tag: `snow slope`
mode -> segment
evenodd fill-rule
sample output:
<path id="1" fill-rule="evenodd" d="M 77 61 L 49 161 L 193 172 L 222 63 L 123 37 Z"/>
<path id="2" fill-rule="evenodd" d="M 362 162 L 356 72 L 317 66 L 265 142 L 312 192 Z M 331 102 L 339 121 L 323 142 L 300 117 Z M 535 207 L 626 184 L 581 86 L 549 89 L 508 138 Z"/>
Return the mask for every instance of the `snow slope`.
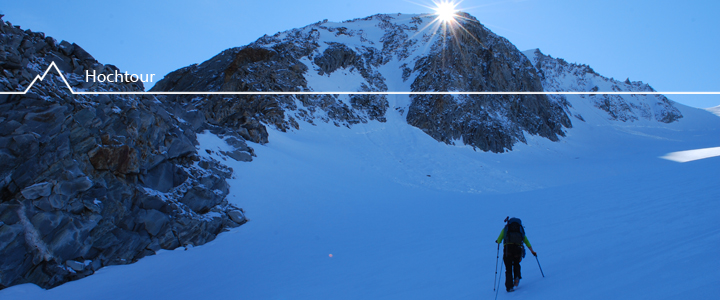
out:
<path id="1" fill-rule="evenodd" d="M 500 291 L 499 299 L 709 299 L 720 293 L 720 260 L 713 258 L 720 244 L 719 157 L 680 164 L 658 158 L 668 152 L 720 146 L 720 119 L 704 111 L 678 106 L 685 118 L 671 124 L 638 121 L 627 123 L 612 121 L 580 97 L 568 97 L 577 113 L 582 113 L 586 123 L 573 118 L 573 127 L 559 143 L 531 136 L 527 145 L 519 144 L 512 152 L 497 154 L 472 151 L 470 147 L 451 146 L 438 142 L 407 123 L 393 107 L 407 104 L 407 96 L 391 96 L 387 123 L 371 122 L 347 128 L 324 124 L 301 124 L 302 130 L 285 133 L 271 131 L 268 145 L 254 145 L 258 157 L 251 164 L 226 160 L 237 173 L 231 184 L 231 200 L 246 210 L 250 222 L 201 247 L 160 252 L 134 264 L 102 268 L 93 276 L 46 291 L 32 285 L 20 285 L 0 291 L 0 299 L 459 299 L 488 299 L 495 296 L 492 287 L 497 247 L 494 243 L 506 216 L 521 217 L 547 277 L 542 278 L 532 255 L 523 262 L 521 289 L 511 294 Z M 199 136 L 203 150 L 224 147 L 223 141 L 209 133 Z"/>
<path id="2" fill-rule="evenodd" d="M 707 108 L 706 110 L 716 115 L 720 116 L 720 106 L 716 106 L 716 107 Z"/>

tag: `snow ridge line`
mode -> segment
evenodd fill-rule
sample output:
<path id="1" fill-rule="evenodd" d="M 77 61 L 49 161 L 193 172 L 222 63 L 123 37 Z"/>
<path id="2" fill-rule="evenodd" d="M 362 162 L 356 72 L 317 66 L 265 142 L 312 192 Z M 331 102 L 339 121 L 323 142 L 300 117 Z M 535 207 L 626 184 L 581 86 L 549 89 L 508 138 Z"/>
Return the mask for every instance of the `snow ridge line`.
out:
<path id="1" fill-rule="evenodd" d="M 22 95 L 26 94 L 38 80 L 42 82 L 52 68 L 59 74 L 69 91 L 74 95 L 156 95 L 720 95 L 720 91 L 700 92 L 654 92 L 644 91 L 600 92 L 596 91 L 592 92 L 586 91 L 433 91 L 419 92 L 403 91 L 399 92 L 383 91 L 327 91 L 323 92 L 311 91 L 290 92 L 272 91 L 190 91 L 180 92 L 174 91 L 132 92 L 84 91 L 74 91 L 53 60 L 41 77 L 39 74 L 35 78 L 24 91 L 0 91 L 0 95 Z"/>

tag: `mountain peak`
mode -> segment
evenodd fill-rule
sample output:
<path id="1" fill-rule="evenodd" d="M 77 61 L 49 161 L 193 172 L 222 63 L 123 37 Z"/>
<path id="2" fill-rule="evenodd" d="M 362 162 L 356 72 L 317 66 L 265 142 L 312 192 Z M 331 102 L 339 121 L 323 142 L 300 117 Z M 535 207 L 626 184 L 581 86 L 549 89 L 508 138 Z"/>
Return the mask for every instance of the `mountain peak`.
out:
<path id="1" fill-rule="evenodd" d="M 588 66 L 568 63 L 544 54 L 538 48 L 521 52 L 508 40 L 493 33 L 469 14 L 459 12 L 455 22 L 441 23 L 434 14 L 381 14 L 340 22 L 324 21 L 262 37 L 249 45 L 226 50 L 205 62 L 170 73 L 154 87 L 152 91 L 204 91 L 313 92 L 322 94 L 300 95 L 208 96 L 196 97 L 178 96 L 168 99 L 185 110 L 202 110 L 211 123 L 235 128 L 249 141 L 268 143 L 266 124 L 283 131 L 299 129 L 301 123 L 327 122 L 347 127 L 372 121 L 385 122 L 389 113 L 400 114 L 411 125 L 422 130 L 437 140 L 449 144 L 461 143 L 484 151 L 501 152 L 511 150 L 516 142 L 526 142 L 526 134 L 537 135 L 555 141 L 566 134 L 564 129 L 571 128 L 572 105 L 566 96 L 528 95 L 414 94 L 389 97 L 383 94 L 331 94 L 337 92 L 464 92 L 489 91 L 509 92 L 572 91 L 645 91 L 653 88 L 639 82 L 618 82 L 598 75 Z M 663 122 L 672 122 L 682 117 L 669 100 L 661 96 L 641 96 L 632 98 L 598 95 L 592 97 L 595 107 L 606 112 L 610 119 L 624 121 L 651 119 Z"/>
<path id="2" fill-rule="evenodd" d="M 351 92 L 539 91 L 543 90 L 541 80 L 528 59 L 507 40 L 494 34 L 470 15 L 460 12 L 457 23 L 442 24 L 435 21 L 435 15 L 380 14 L 339 23 L 325 21 L 263 37 L 246 46 L 229 49 L 201 64 L 175 71 L 159 82 L 152 90 L 163 91 L 282 91 Z M 384 122 L 387 113 L 402 113 L 408 123 L 423 130 L 439 141 L 450 144 L 458 142 L 486 151 L 501 152 L 511 149 L 513 144 L 525 141 L 524 132 L 556 140 L 571 125 L 560 104 L 543 95 L 414 95 L 395 97 L 400 100 L 391 106 L 387 95 L 329 95 L 204 97 L 200 99 L 180 96 L 171 99 L 188 110 L 198 109 L 204 111 L 211 121 L 218 124 L 231 124 L 251 141 L 267 142 L 264 125 L 271 125 L 283 131 L 299 127 L 298 120 L 311 124 L 316 121 L 331 122 L 339 126 L 349 126 L 374 120 Z M 240 108 L 251 110 L 245 116 L 231 112 Z"/>

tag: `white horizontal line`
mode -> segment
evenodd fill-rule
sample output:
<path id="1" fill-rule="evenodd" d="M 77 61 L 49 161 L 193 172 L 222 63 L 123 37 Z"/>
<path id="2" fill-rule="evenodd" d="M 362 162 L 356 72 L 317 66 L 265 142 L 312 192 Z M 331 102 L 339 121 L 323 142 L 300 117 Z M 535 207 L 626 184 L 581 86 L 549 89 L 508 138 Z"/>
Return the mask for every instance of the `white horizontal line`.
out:
<path id="1" fill-rule="evenodd" d="M 367 92 L 357 91 L 353 92 L 343 91 L 317 92 L 318 91 L 292 91 L 288 92 L 280 91 L 170 91 L 128 92 L 96 91 L 74 91 L 53 60 L 41 77 L 39 74 L 24 91 L 0 91 L 0 94 L 15 95 L 19 95 L 26 94 L 38 80 L 42 81 L 53 66 L 65 84 L 72 94 L 77 95 L 720 95 L 719 91 L 711 92 L 668 92 L 646 91 L 624 91 L 604 92 L 596 91 L 592 92 L 588 91 L 443 91 L 423 92 L 401 91 L 397 92 L 387 91 L 371 91 Z"/>

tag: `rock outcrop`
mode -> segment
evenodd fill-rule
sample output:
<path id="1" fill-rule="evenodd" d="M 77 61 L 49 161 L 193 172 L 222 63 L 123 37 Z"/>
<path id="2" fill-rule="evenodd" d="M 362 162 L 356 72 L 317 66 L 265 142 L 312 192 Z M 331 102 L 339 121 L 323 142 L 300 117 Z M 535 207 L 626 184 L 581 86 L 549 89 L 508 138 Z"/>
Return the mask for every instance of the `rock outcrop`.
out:
<path id="1" fill-rule="evenodd" d="M 46 289 L 87 275 L 104 266 L 130 263 L 159 250 L 206 243 L 228 228 L 236 227 L 245 222 L 244 212 L 227 202 L 228 186 L 226 181 L 233 171 L 217 161 L 197 155 L 195 132 L 202 129 L 223 130 L 207 125 L 199 113 L 183 112 L 183 120 L 155 97 L 135 95 L 72 95 L 59 75 L 52 70 L 43 80 L 36 82 L 27 94 L 0 95 L 0 288 L 23 283 L 34 283 Z M 87 69 L 101 74 L 113 74 L 118 68 L 100 63 L 78 45 L 44 36 L 0 21 L 0 91 L 22 91 L 54 61 L 74 89 L 89 91 L 143 91 L 142 83 L 88 83 L 81 77 Z M 235 136 L 237 158 L 250 160 L 252 151 L 240 136 Z"/>
<path id="2" fill-rule="evenodd" d="M 543 95 L 413 95 L 407 118 L 408 123 L 421 129 L 437 140 L 450 144 L 457 141 L 484 151 L 500 152 L 509 151 L 516 142 L 526 142 L 524 132 L 557 141 L 564 133 L 562 128 L 571 128 L 571 123 L 565 112 L 566 104 L 560 101 L 555 101 Z M 537 75 L 529 60 L 509 41 L 492 33 L 474 18 L 466 14 L 461 14 L 457 24 L 464 29 L 448 30 L 444 37 L 435 41 L 429 55 L 416 60 L 412 73 L 418 74 L 412 84 L 412 91 L 543 91 L 541 77 Z"/>

